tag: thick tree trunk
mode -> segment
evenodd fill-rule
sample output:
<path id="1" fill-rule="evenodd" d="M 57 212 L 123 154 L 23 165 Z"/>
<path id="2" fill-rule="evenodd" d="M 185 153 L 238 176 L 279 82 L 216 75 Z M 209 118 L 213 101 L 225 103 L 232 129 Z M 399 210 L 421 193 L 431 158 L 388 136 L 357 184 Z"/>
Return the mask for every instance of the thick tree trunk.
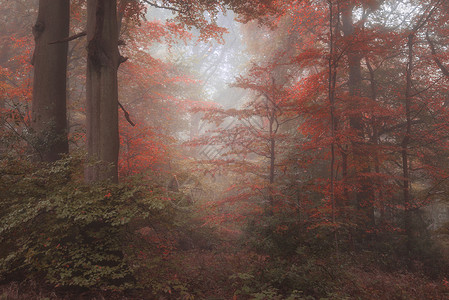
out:
<path id="1" fill-rule="evenodd" d="M 87 28 L 88 50 L 87 81 L 87 144 L 89 161 L 85 171 L 85 180 L 90 183 L 99 181 L 110 180 L 114 182 L 118 182 L 118 165 L 119 143 L 118 120 L 118 95 L 117 70 L 119 65 L 118 32 L 116 0 L 88 0 L 88 19 Z"/>
<path id="2" fill-rule="evenodd" d="M 68 153 L 67 127 L 66 106 L 66 85 L 67 55 L 68 47 L 67 43 L 48 44 L 51 42 L 65 38 L 69 35 L 70 5 L 69 0 L 39 0 L 39 11 L 37 21 L 33 28 L 33 32 L 36 44 L 32 62 L 34 65 L 34 77 L 32 111 L 32 127 L 36 135 L 36 142 L 34 146 L 38 151 L 42 161 L 55 161 L 60 158 L 61 154 Z"/>

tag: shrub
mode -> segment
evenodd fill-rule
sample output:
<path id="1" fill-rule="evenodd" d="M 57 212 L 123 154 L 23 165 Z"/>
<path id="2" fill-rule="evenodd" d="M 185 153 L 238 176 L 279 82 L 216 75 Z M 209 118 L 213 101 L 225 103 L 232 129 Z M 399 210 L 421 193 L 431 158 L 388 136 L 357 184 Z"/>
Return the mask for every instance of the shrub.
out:
<path id="1" fill-rule="evenodd" d="M 5 280 L 41 279 L 55 286 L 103 290 L 124 290 L 135 286 L 131 254 L 127 252 L 127 234 L 134 223 L 148 218 L 152 215 L 161 215 L 166 206 L 162 190 L 155 187 L 151 188 L 144 184 L 136 184 L 137 180 L 118 185 L 108 184 L 87 185 L 82 182 L 82 158 L 79 156 L 67 158 L 52 164 L 38 165 L 24 161 L 5 157 L 0 160 L 0 195 L 1 199 L 0 228 L 0 241 L 3 246 L 0 252 L 0 279 Z"/>

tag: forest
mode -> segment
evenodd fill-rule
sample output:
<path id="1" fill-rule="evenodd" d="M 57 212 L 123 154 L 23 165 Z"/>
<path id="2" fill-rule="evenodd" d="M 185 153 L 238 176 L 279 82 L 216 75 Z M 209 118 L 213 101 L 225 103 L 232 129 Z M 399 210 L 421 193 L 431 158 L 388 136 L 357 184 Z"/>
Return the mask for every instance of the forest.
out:
<path id="1" fill-rule="evenodd" d="M 0 0 L 0 299 L 285 299 L 292 300 L 335 299 L 449 299 L 449 2 L 445 0 Z"/>

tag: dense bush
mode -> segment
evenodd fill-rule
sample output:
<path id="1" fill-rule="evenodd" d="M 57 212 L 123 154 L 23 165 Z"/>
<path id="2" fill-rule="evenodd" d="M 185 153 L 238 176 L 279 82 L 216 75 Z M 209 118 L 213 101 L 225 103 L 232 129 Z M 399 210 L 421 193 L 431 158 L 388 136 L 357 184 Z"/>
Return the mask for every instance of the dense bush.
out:
<path id="1" fill-rule="evenodd" d="M 70 157 L 49 165 L 38 165 L 21 160 L 4 157 L 0 162 L 0 209 L 0 234 L 2 246 L 0 253 L 0 275 L 3 280 L 31 278 L 42 280 L 55 286 L 93 289 L 122 290 L 135 286 L 132 261 L 133 252 L 128 251 L 135 224 L 150 217 L 161 218 L 167 203 L 162 189 L 131 181 L 118 185 L 107 184 L 85 185 L 82 181 L 82 159 L 78 157 Z"/>
<path id="2" fill-rule="evenodd" d="M 6 283 L 15 280 L 22 286 L 35 286 L 52 291 L 66 291 L 70 297 L 79 292 L 87 292 L 91 295 L 110 295 L 115 291 L 128 291 L 131 298 L 198 299 L 217 298 L 258 299 L 370 299 L 371 295 L 388 299 L 421 299 L 427 294 L 437 298 L 449 295 L 445 274 L 445 262 L 438 268 L 428 259 L 437 257 L 424 241 L 421 247 L 428 249 L 429 254 L 403 253 L 400 246 L 404 243 L 400 234 L 385 234 L 368 243 L 365 248 L 353 252 L 343 251 L 337 256 L 327 228 L 307 226 L 307 221 L 299 222 L 294 213 L 281 212 L 271 215 L 257 216 L 249 223 L 237 244 L 237 237 L 204 225 L 201 212 L 187 205 L 174 205 L 170 198 L 179 198 L 178 204 L 182 202 L 182 192 L 169 192 L 153 181 L 135 178 L 118 185 L 108 184 L 87 185 L 83 183 L 82 169 L 83 161 L 82 156 L 73 156 L 52 164 L 38 164 L 25 160 L 3 157 L 0 161 L 0 280 Z M 434 282 L 424 277 L 427 263 L 434 270 L 440 270 Z M 407 261 L 416 265 L 414 270 L 405 265 Z"/>

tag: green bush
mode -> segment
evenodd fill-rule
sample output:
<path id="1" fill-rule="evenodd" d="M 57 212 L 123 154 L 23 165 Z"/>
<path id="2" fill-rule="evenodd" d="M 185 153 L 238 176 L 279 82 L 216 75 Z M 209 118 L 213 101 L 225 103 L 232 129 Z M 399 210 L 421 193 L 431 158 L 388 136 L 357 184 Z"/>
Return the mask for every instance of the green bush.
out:
<path id="1" fill-rule="evenodd" d="M 130 288 L 135 286 L 131 253 L 127 252 L 128 235 L 134 223 L 148 218 L 153 215 L 160 215 L 166 207 L 162 190 L 130 181 L 120 185 L 107 184 L 87 185 L 82 182 L 82 157 L 70 157 L 49 165 L 38 165 L 25 161 L 4 157 L 0 162 L 0 242 L 2 246 L 0 253 L 0 279 L 5 280 L 41 279 L 55 286 L 90 289 L 113 290 L 121 290 Z"/>

